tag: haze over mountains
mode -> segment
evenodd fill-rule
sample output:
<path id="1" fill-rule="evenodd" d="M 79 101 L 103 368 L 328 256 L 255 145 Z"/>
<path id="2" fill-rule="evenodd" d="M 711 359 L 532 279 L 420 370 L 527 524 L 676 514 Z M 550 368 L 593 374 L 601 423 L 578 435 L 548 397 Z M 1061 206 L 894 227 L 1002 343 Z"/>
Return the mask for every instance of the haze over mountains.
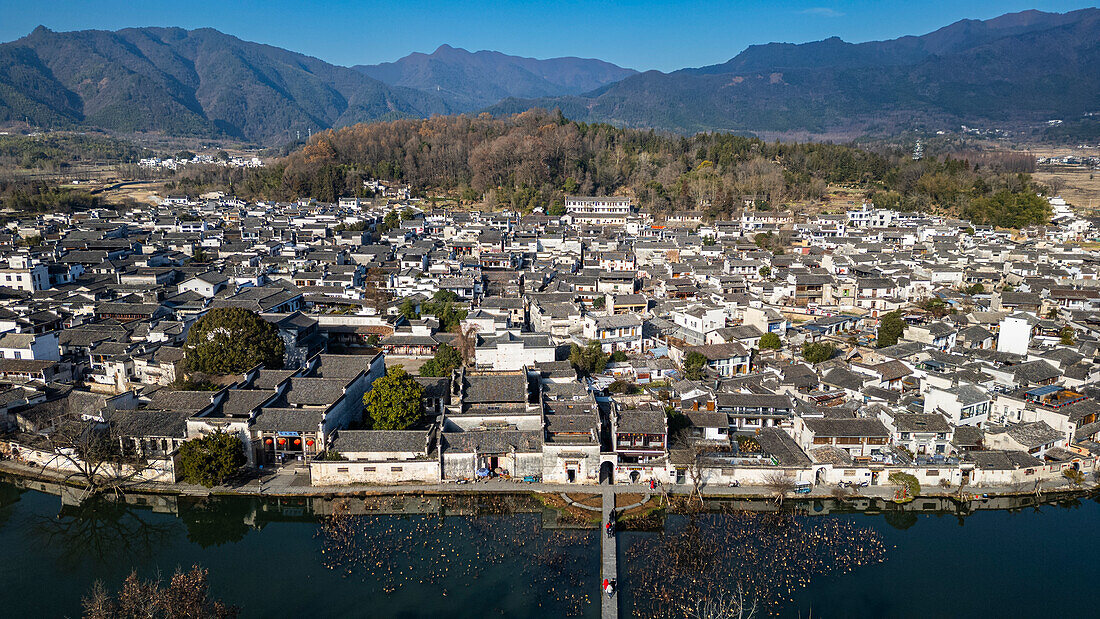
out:
<path id="1" fill-rule="evenodd" d="M 750 47 L 725 63 L 667 73 L 652 71 L 641 73 L 598 60 L 573 58 L 537 60 L 488 51 L 470 52 L 444 45 L 431 54 L 415 53 L 391 63 L 342 67 L 280 48 L 245 41 L 211 29 L 147 28 L 59 33 L 40 27 L 24 38 L 0 45 L 0 122 L 24 119 L 43 127 L 97 127 L 121 132 L 157 131 L 169 134 L 235 138 L 267 144 L 280 144 L 308 131 L 366 121 L 487 110 L 498 114 L 559 106 L 569 118 L 688 133 L 705 130 L 783 133 L 887 133 L 911 128 L 947 128 L 962 123 L 1036 123 L 1055 118 L 1072 119 L 1100 109 L 1100 9 L 1088 9 L 1062 14 L 1027 11 L 984 21 L 964 20 L 925 35 L 856 44 L 834 38 L 798 45 L 775 43 Z"/>
<path id="2" fill-rule="evenodd" d="M 450 106 L 459 111 L 474 111 L 496 103 L 507 97 L 526 98 L 582 94 L 638 73 L 601 60 L 568 57 L 542 60 L 507 55 L 493 51 L 473 52 L 443 44 L 432 54 L 414 53 L 391 63 L 354 66 L 357 71 L 393 86 L 406 87 L 437 94 Z"/>

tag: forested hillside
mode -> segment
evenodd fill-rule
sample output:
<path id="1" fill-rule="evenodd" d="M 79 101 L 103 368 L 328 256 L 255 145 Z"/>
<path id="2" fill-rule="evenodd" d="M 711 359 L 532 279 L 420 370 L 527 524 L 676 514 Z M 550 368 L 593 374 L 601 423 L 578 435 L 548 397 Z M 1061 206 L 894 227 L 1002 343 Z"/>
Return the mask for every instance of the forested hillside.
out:
<path id="1" fill-rule="evenodd" d="M 489 207 L 507 205 L 525 211 L 541 205 L 553 211 L 566 194 L 631 194 L 640 206 L 660 213 L 680 209 L 702 209 L 718 219 L 742 209 L 745 199 L 754 199 L 759 208 L 780 208 L 794 202 L 805 204 L 823 196 L 831 183 L 856 187 L 880 204 L 904 210 L 943 210 L 973 217 L 976 222 L 1018 226 L 1045 221 L 1045 202 L 1035 197 L 1038 188 L 1023 171 L 1033 165 L 1029 157 L 974 154 L 975 162 L 949 157 L 912 160 L 906 151 L 883 149 L 876 153 L 851 146 L 816 143 L 773 143 L 727 134 L 703 134 L 685 137 L 569 121 L 560 114 L 534 110 L 505 118 L 457 116 L 356 125 L 315 135 L 305 147 L 278 164 L 259 170 L 196 170 L 180 181 L 180 189 L 191 190 L 220 187 L 251 198 L 286 199 L 313 197 L 326 202 L 362 191 L 362 179 L 377 178 L 407 182 L 422 192 L 441 192 L 470 201 L 483 200 Z"/>

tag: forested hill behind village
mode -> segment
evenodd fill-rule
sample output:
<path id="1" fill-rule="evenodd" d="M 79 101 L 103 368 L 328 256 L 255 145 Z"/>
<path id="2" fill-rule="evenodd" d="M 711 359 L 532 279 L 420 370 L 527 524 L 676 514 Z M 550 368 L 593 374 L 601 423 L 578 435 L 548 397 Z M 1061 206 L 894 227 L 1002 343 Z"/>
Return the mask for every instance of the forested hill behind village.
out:
<path id="1" fill-rule="evenodd" d="M 481 111 L 504 115 L 537 107 L 562 110 L 571 119 L 689 134 L 714 130 L 804 138 L 895 134 L 902 131 L 958 130 L 960 124 L 1033 129 L 1051 120 L 1063 120 L 1057 131 L 1062 139 L 1099 135 L 1100 73 L 1100 9 L 1086 9 L 1063 14 L 1026 11 L 984 21 L 964 20 L 925 35 L 854 44 L 834 38 L 798 45 L 776 43 L 750 47 L 725 63 L 667 73 L 635 71 L 594 59 L 562 58 L 539 60 L 442 46 L 431 54 L 413 54 L 391 63 L 343 67 L 272 46 L 248 42 L 212 29 L 133 28 L 116 31 L 54 32 L 42 27 L 19 39 L 0 45 L 0 124 L 22 122 L 42 128 L 99 128 L 121 133 L 154 132 L 168 135 L 227 138 L 265 145 L 284 145 L 315 131 L 362 122 Z"/>
<path id="2" fill-rule="evenodd" d="M 176 187 L 192 193 L 213 189 L 228 190 L 245 197 L 283 200 L 310 197 L 326 202 L 362 192 L 364 179 L 378 178 L 409 183 L 418 191 L 447 194 L 466 201 L 482 201 L 490 207 L 507 206 L 526 212 L 546 204 L 553 215 L 566 194 L 632 194 L 639 206 L 659 213 L 703 209 L 710 217 L 721 218 L 744 208 L 746 198 L 762 210 L 820 199 L 831 185 L 848 185 L 884 208 L 926 212 L 939 210 L 969 218 L 975 223 L 1017 227 L 1049 221 L 1049 206 L 1037 193 L 1045 190 L 1025 173 L 1034 168 L 1034 158 L 1024 155 L 972 153 L 962 158 L 947 156 L 913 160 L 907 150 L 883 148 L 873 152 L 852 146 L 817 143 L 779 143 L 725 134 L 699 134 L 689 138 L 649 131 L 570 121 L 559 114 L 535 110 L 504 118 L 454 116 L 356 125 L 315 135 L 305 147 L 276 164 L 258 170 L 199 169 L 181 179 Z"/>

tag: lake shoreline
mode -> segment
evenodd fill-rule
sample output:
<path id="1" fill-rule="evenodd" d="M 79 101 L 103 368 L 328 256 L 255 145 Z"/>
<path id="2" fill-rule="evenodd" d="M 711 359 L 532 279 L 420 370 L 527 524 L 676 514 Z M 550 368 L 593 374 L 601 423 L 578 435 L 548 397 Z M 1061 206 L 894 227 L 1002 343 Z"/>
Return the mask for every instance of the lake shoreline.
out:
<path id="1" fill-rule="evenodd" d="M 971 511 L 983 509 L 1012 509 L 1011 505 L 995 506 L 1003 502 L 1033 505 L 1068 499 L 1087 497 L 1100 491 L 1100 486 L 1073 486 L 1063 485 L 1041 487 L 1039 492 L 1012 488 L 964 488 L 961 497 L 957 489 L 953 492 L 922 493 L 908 502 L 892 501 L 893 486 L 876 486 L 842 497 L 836 495 L 832 487 L 815 488 L 810 494 L 788 495 L 782 503 L 777 505 L 773 494 L 766 487 L 748 486 L 735 488 L 721 487 L 703 487 L 700 492 L 707 501 L 742 502 L 779 509 L 786 505 L 797 505 L 826 501 L 844 505 L 861 505 L 874 511 L 900 509 L 909 511 L 919 501 L 931 501 L 954 507 L 950 511 Z M 189 484 L 142 483 L 127 487 L 124 494 L 199 498 L 210 497 L 289 498 L 330 500 L 386 496 L 465 496 L 521 494 L 551 495 L 574 494 L 598 494 L 603 487 L 536 483 L 522 483 L 495 480 L 487 482 L 374 486 L 345 486 L 317 487 L 308 485 L 265 488 L 252 479 L 237 486 L 208 488 Z M 82 486 L 57 473 L 0 460 L 0 475 L 17 480 L 21 486 L 54 494 L 79 503 Z M 647 485 L 622 485 L 614 486 L 615 494 L 650 494 L 656 502 L 662 498 L 662 492 L 649 490 Z M 692 490 L 690 486 L 680 487 L 674 486 L 668 489 L 669 498 L 687 499 Z M 56 486 L 55 491 L 49 489 L 50 484 Z"/>

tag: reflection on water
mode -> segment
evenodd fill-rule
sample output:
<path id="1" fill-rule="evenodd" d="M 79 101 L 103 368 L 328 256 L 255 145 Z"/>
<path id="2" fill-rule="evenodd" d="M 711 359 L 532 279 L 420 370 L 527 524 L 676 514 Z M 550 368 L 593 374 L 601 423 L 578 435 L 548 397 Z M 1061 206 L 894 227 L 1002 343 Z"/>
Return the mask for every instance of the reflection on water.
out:
<path id="1" fill-rule="evenodd" d="M 596 530 L 569 522 L 530 495 L 379 496 L 354 499 L 130 496 L 123 503 L 106 501 L 61 507 L 57 488 L 0 483 L 0 544 L 14 560 L 0 566 L 0 590 L 7 616 L 74 616 L 96 579 L 115 591 L 133 569 L 144 579 L 199 564 L 209 569 L 212 595 L 242 608 L 243 616 L 318 615 L 317 591 L 325 591 L 323 615 L 387 617 L 598 616 L 599 536 Z M 1024 573 L 1043 599 L 1059 599 L 1058 608 L 1081 611 L 1075 583 L 1100 579 L 1100 569 L 1088 558 L 1100 552 L 1100 541 L 1093 533 L 1100 510 L 1096 497 L 1043 503 L 1034 497 L 968 502 L 923 498 L 903 506 L 872 500 L 803 502 L 779 514 L 760 501 L 709 501 L 707 513 L 651 519 L 621 536 L 620 583 L 624 616 L 674 616 L 698 599 L 728 594 L 740 585 L 771 612 L 787 616 L 918 616 L 920 608 L 952 608 L 962 614 L 1042 614 L 1036 600 L 992 591 Z M 1073 579 L 1055 570 L 1033 570 L 1038 555 L 1073 568 Z M 890 594 L 900 580 L 909 583 L 904 604 Z M 943 588 L 942 582 L 967 582 L 967 587 Z"/>
<path id="2" fill-rule="evenodd" d="M 63 506 L 56 515 L 36 514 L 31 520 L 30 532 L 38 544 L 61 550 L 60 558 L 70 569 L 89 563 L 122 560 L 136 556 L 149 556 L 164 545 L 176 528 L 174 523 L 155 518 L 148 510 L 140 509 L 128 504 L 96 499 L 77 506 Z"/>

